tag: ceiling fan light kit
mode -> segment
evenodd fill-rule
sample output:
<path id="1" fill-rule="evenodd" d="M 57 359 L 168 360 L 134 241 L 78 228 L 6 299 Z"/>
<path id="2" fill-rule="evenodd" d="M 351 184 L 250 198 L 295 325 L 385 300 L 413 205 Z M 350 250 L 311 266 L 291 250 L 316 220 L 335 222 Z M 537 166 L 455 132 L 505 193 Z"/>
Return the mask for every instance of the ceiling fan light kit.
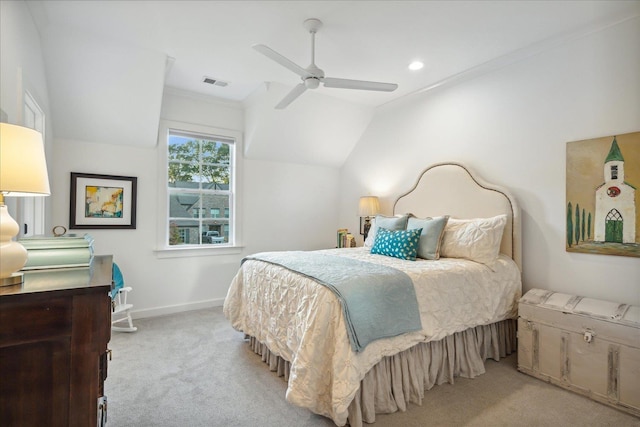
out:
<path id="1" fill-rule="evenodd" d="M 303 26 L 311 35 L 311 64 L 305 68 L 301 67 L 265 45 L 259 44 L 252 45 L 254 49 L 293 72 L 297 74 L 301 77 L 302 82 L 296 86 L 276 105 L 275 109 L 284 109 L 292 102 L 308 89 L 317 89 L 322 82 L 325 87 L 347 89 L 365 90 L 389 92 L 393 91 L 398 88 L 398 84 L 325 77 L 324 71 L 315 65 L 315 34 L 323 25 L 321 21 L 315 18 L 311 18 L 304 21 Z"/>

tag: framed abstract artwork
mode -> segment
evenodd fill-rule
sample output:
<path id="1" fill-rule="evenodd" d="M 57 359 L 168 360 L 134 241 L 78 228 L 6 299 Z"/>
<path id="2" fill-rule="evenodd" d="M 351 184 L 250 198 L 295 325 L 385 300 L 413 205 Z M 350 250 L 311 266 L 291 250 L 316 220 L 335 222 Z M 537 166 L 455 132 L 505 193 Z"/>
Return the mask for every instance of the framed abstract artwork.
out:
<path id="1" fill-rule="evenodd" d="M 71 172 L 70 199 L 70 214 L 69 225 L 71 229 L 136 229 L 137 177 L 103 175 Z"/>
<path id="2" fill-rule="evenodd" d="M 574 252 L 640 257 L 640 132 L 621 134 L 586 140 L 569 142 L 566 149 L 566 251 Z"/>

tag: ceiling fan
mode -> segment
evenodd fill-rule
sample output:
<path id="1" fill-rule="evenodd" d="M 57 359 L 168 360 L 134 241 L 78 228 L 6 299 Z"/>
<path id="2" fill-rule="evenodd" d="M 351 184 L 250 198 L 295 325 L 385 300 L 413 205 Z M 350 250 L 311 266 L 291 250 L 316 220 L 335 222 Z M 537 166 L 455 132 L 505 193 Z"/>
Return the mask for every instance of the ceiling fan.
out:
<path id="1" fill-rule="evenodd" d="M 254 49 L 281 65 L 297 74 L 301 77 L 302 82 L 296 86 L 276 105 L 275 109 L 284 109 L 292 102 L 308 89 L 317 89 L 322 82 L 325 87 L 390 92 L 395 90 L 398 86 L 397 84 L 337 78 L 325 77 L 324 71 L 315 65 L 315 35 L 322 25 L 321 21 L 315 18 L 311 18 L 304 21 L 303 26 L 308 30 L 311 35 L 311 63 L 307 68 L 303 68 L 288 59 L 265 45 L 259 44 L 252 45 Z"/>

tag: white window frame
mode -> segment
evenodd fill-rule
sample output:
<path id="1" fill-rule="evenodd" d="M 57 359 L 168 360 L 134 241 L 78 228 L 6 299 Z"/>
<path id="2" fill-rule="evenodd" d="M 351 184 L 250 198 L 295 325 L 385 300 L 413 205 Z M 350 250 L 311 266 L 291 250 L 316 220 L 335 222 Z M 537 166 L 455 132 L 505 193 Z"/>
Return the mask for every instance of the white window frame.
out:
<path id="1" fill-rule="evenodd" d="M 168 258 L 207 255 L 223 255 L 240 253 L 242 248 L 242 199 L 243 141 L 242 135 L 240 131 L 190 123 L 167 120 L 161 120 L 158 136 L 158 179 L 157 188 L 159 189 L 158 200 L 157 242 L 155 251 L 158 258 Z M 171 131 L 207 135 L 233 141 L 233 153 L 231 157 L 230 204 L 230 226 L 234 228 L 229 234 L 234 238 L 228 244 L 222 245 L 203 244 L 199 245 L 168 245 L 169 221 L 168 159 L 168 138 Z"/>

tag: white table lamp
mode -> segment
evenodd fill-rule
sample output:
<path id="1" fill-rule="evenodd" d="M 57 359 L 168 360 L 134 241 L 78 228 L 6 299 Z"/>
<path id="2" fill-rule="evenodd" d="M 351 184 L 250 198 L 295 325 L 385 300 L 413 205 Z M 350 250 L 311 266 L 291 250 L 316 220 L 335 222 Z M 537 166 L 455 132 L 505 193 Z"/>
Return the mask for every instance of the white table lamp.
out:
<path id="1" fill-rule="evenodd" d="M 49 195 L 50 191 L 44 147 L 42 136 L 39 132 L 28 128 L 0 122 L 0 286 L 18 284 L 22 283 L 22 274 L 16 272 L 23 267 L 27 259 L 27 251 L 19 242 L 12 240 L 19 233 L 19 225 L 9 214 L 8 209 L 4 202 L 4 196 L 42 196 Z"/>

